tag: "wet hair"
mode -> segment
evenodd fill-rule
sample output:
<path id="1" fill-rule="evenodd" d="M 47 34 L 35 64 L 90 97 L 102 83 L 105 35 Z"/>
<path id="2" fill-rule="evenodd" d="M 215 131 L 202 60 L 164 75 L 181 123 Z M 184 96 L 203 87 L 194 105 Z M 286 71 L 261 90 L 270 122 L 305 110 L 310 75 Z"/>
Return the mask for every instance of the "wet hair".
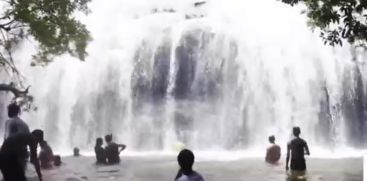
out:
<path id="1" fill-rule="evenodd" d="M 178 163 L 182 170 L 183 171 L 188 171 L 192 170 L 192 167 L 194 163 L 195 158 L 193 152 L 187 149 L 184 149 L 178 154 L 177 159 Z"/>
<path id="2" fill-rule="evenodd" d="M 33 133 L 31 133 L 34 137 L 35 135 L 35 137 L 39 143 L 44 141 L 44 134 L 42 130 L 38 129 L 35 130 L 31 132 Z"/>
<path id="3" fill-rule="evenodd" d="M 79 150 L 80 152 L 79 148 L 75 147 L 73 150 L 73 155 L 76 156 L 80 156 Z"/>
<path id="4" fill-rule="evenodd" d="M 272 135 L 268 137 L 268 139 L 270 143 L 274 143 L 275 141 L 275 137 L 276 136 Z"/>
<path id="5" fill-rule="evenodd" d="M 299 136 L 301 132 L 300 128 L 298 127 L 293 127 L 293 135 L 295 136 Z"/>
<path id="6" fill-rule="evenodd" d="M 111 142 L 112 140 L 112 134 L 107 135 L 105 137 L 105 141 L 107 142 Z"/>
<path id="7" fill-rule="evenodd" d="M 103 144 L 103 139 L 99 137 L 96 139 L 96 145 L 99 146 Z"/>
<path id="8" fill-rule="evenodd" d="M 20 108 L 17 104 L 13 103 L 9 105 L 8 106 L 8 117 L 11 118 L 19 115 L 20 111 Z"/>

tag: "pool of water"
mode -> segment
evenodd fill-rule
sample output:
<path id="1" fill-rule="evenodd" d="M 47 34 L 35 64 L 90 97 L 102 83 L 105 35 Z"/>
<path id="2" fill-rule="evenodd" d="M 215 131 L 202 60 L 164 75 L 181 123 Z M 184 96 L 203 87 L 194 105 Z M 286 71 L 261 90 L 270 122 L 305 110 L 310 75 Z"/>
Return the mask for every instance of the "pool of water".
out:
<path id="1" fill-rule="evenodd" d="M 63 158 L 63 166 L 49 170 L 43 170 L 44 181 L 83 181 L 87 180 L 98 181 L 111 181 L 115 180 L 124 181 L 173 181 L 178 169 L 175 156 L 153 155 L 148 156 L 134 156 L 122 157 L 122 164 L 113 166 L 96 166 L 94 157 L 87 156 L 85 157 L 67 157 Z M 282 161 L 276 166 L 271 166 L 265 163 L 262 158 L 244 158 L 236 160 L 229 160 L 223 161 L 202 159 L 198 158 L 193 168 L 201 173 L 207 181 L 285 181 L 287 177 L 285 169 L 284 161 Z M 363 158 L 309 158 L 307 161 L 308 172 L 306 177 L 307 181 L 363 181 Z M 30 168 L 27 174 L 30 180 L 37 180 L 34 172 Z"/>

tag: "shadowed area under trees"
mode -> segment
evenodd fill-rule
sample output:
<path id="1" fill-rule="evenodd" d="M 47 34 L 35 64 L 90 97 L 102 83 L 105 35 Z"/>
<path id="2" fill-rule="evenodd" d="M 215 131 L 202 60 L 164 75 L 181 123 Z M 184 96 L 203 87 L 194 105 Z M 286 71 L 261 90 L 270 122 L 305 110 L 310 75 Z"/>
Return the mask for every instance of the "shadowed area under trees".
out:
<path id="1" fill-rule="evenodd" d="M 90 34 L 85 25 L 73 17 L 76 12 L 81 12 L 85 14 L 89 14 L 88 3 L 92 0 L 29 0 L 25 1 L 21 0 L 11 0 L 7 1 L 1 1 L 1 6 L 3 10 L 0 16 L 0 73 L 8 76 L 12 83 L 0 83 L 0 91 L 12 92 L 15 98 L 22 98 L 24 103 L 28 103 L 33 101 L 33 97 L 28 95 L 28 87 L 26 90 L 22 82 L 25 79 L 18 70 L 14 62 L 19 60 L 13 60 L 13 53 L 24 40 L 30 40 L 35 41 L 38 45 L 37 52 L 33 56 L 33 60 L 30 66 L 44 66 L 53 61 L 54 57 L 66 53 L 83 61 L 87 55 L 86 48 L 88 43 L 91 39 Z"/>

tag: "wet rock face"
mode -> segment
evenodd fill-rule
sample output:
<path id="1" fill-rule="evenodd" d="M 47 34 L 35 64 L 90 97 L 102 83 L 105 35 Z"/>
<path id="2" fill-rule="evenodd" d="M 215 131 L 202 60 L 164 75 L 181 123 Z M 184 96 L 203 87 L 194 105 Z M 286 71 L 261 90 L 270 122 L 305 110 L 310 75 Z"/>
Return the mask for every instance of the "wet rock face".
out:
<path id="1" fill-rule="evenodd" d="M 199 42 L 191 36 L 187 36 L 189 37 L 183 39 L 183 44 L 176 48 L 177 70 L 178 68 L 176 77 L 174 94 L 176 99 L 185 99 L 189 98 L 191 90 L 191 87 L 195 77 L 195 71 L 197 59 L 197 55 L 198 47 Z"/>
<path id="2" fill-rule="evenodd" d="M 366 146 L 365 140 L 366 136 L 366 109 L 367 102 L 366 97 L 366 92 L 364 87 L 364 83 L 360 68 L 356 65 L 354 68 L 344 74 L 343 87 L 343 93 L 341 105 L 341 109 L 343 117 L 345 120 L 346 129 L 347 133 L 347 137 L 349 141 L 349 144 L 357 147 L 361 147 Z"/>
<path id="3" fill-rule="evenodd" d="M 319 59 L 322 54 L 316 54 L 319 64 L 308 63 L 311 58 L 304 55 L 309 52 L 315 52 L 313 46 L 307 46 L 307 50 L 297 44 L 281 43 L 285 37 L 279 37 L 280 47 L 274 46 L 273 42 L 262 36 L 233 34 L 198 24 L 206 20 L 188 20 L 187 27 L 165 27 L 140 39 L 131 46 L 113 48 L 113 56 L 109 57 L 110 49 L 102 54 L 110 60 L 100 64 L 92 63 L 93 68 L 63 74 L 56 71 L 56 77 L 51 79 L 38 79 L 49 84 L 41 84 L 48 90 L 37 94 L 36 101 L 40 100 L 40 113 L 33 117 L 45 131 L 51 143 L 67 142 L 71 147 L 89 148 L 94 145 L 95 138 L 111 133 L 119 140 L 127 143 L 132 150 L 155 150 L 170 149 L 171 145 L 180 142 L 197 149 L 220 148 L 231 150 L 242 149 L 261 144 L 266 145 L 267 134 L 275 134 L 280 143 L 289 140 L 292 126 L 296 125 L 302 127 L 302 135 L 310 144 L 325 147 L 335 147 L 337 143 L 348 140 L 348 145 L 361 146 L 366 138 L 366 108 L 367 104 L 363 69 L 339 62 L 335 67 L 328 67 L 329 60 Z M 70 79 L 64 79 L 69 75 L 80 80 L 73 84 Z M 6 111 L 6 107 L 0 96 L 0 108 Z M 5 111 L 0 111 L 0 117 L 6 117 Z M 341 71 L 334 71 L 338 65 Z M 314 69 L 318 69 L 318 73 L 313 73 Z M 251 36 L 257 37 L 252 41 Z M 331 57 L 335 56 L 324 52 Z M 124 52 L 126 47 L 129 52 Z"/>
<path id="4" fill-rule="evenodd" d="M 82 137 L 88 138 L 107 131 L 120 132 L 119 128 L 129 122 L 129 133 L 133 139 L 132 148 L 140 150 L 163 149 L 168 139 L 174 135 L 175 139 L 186 144 L 205 148 L 214 142 L 226 149 L 242 149 L 252 144 L 256 140 L 261 140 L 268 128 L 277 131 L 286 129 L 294 124 L 315 120 L 312 124 L 312 134 L 304 135 L 312 138 L 310 144 L 321 144 L 326 147 L 335 147 L 340 136 L 338 124 L 345 120 L 346 135 L 351 145 L 360 146 L 366 136 L 364 132 L 366 125 L 364 121 L 366 104 L 363 78 L 362 74 L 358 68 L 351 70 L 343 76 L 343 92 L 340 102 L 335 100 L 335 90 L 328 87 L 326 83 L 318 79 L 312 80 L 315 87 L 309 86 L 313 98 L 303 96 L 292 84 L 294 71 L 291 67 L 287 67 L 283 70 L 284 76 L 283 85 L 275 85 L 271 70 L 265 66 L 267 62 L 261 58 L 262 54 L 251 57 L 244 56 L 253 52 L 238 48 L 237 42 L 219 34 L 213 33 L 208 30 L 199 28 L 183 32 L 175 43 L 169 33 L 157 43 L 142 41 L 141 45 L 136 49 L 130 83 L 130 93 L 131 102 L 127 99 L 121 99 L 120 90 L 116 87 L 122 74 L 111 67 L 109 73 L 105 75 L 107 80 L 102 87 L 107 89 L 92 95 L 97 98 L 90 99 L 91 103 L 81 101 L 74 108 L 73 121 L 70 133 L 73 134 L 82 127 L 89 126 L 92 131 Z M 313 99 L 312 106 L 316 108 L 308 112 L 304 107 L 304 99 Z M 290 112 L 283 113 L 279 108 L 290 106 Z M 94 110 L 93 119 L 86 116 L 90 110 Z M 239 54 L 249 59 L 237 61 Z M 285 89 L 287 97 L 280 97 Z M 247 60 L 251 64 L 239 65 Z M 86 104 L 90 104 L 89 108 L 82 108 Z M 130 120 L 126 120 L 131 109 Z M 93 121 L 80 121 L 90 119 Z M 88 140 L 91 144 L 94 140 Z"/>
<path id="5" fill-rule="evenodd" d="M 195 107 L 197 103 L 206 104 L 214 103 L 222 99 L 223 86 L 224 76 L 223 71 L 225 62 L 235 58 L 237 51 L 235 42 L 230 44 L 231 55 L 227 56 L 221 55 L 221 47 L 218 43 L 218 37 L 214 34 L 202 29 L 195 29 L 182 34 L 178 42 L 174 46 L 169 37 L 165 39 L 155 47 L 149 46 L 147 42 L 143 42 L 135 53 L 133 74 L 131 79 L 132 89 L 133 112 L 135 117 L 142 120 L 141 114 L 149 115 L 152 119 L 152 125 L 157 132 L 164 132 L 162 129 L 163 124 L 168 121 L 173 121 L 176 134 L 180 140 L 189 140 L 189 135 L 195 126 L 194 122 L 199 120 L 195 114 Z M 169 96 L 174 103 L 170 113 L 167 109 L 167 100 Z M 213 53 L 213 49 L 219 52 Z M 145 132 L 144 135 L 149 134 Z"/>

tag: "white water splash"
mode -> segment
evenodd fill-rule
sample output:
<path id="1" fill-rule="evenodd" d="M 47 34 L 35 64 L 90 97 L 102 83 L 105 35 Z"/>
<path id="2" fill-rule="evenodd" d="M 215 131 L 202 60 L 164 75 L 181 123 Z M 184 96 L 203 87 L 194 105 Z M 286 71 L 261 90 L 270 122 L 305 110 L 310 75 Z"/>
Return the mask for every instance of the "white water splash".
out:
<path id="1" fill-rule="evenodd" d="M 185 141 L 190 148 L 203 151 L 256 150 L 264 148 L 267 143 L 267 136 L 274 134 L 281 145 L 285 145 L 290 138 L 292 126 L 299 125 L 302 130 L 302 136 L 313 146 L 322 148 L 316 152 L 323 154 L 323 149 L 347 147 L 348 136 L 345 116 L 340 116 L 340 110 L 331 110 L 332 122 L 328 124 L 330 134 L 320 132 L 320 101 L 326 98 L 322 88 L 327 87 L 329 97 L 327 107 L 331 108 L 342 103 L 343 89 L 343 82 L 347 73 L 352 72 L 354 64 L 348 46 L 341 48 L 333 48 L 324 46 L 317 33 L 312 33 L 306 23 L 306 18 L 300 14 L 300 9 L 290 7 L 274 0 L 211 0 L 199 7 L 193 5 L 195 1 L 163 0 L 94 0 L 91 5 L 92 15 L 80 17 L 87 25 L 94 39 L 88 47 L 89 55 L 85 63 L 63 55 L 46 68 L 30 68 L 28 60 L 34 46 L 26 44 L 16 56 L 23 60 L 17 64 L 28 80 L 39 110 L 21 115 L 34 128 L 43 128 L 46 132 L 46 137 L 57 150 L 67 152 L 73 147 L 92 148 L 95 138 L 112 132 L 118 141 L 126 143 L 131 151 L 170 150 L 179 141 Z M 363 74 L 365 69 L 363 65 L 359 65 Z M 331 140 L 332 146 L 323 144 Z M 247 155 L 256 155 L 256 151 Z"/>

